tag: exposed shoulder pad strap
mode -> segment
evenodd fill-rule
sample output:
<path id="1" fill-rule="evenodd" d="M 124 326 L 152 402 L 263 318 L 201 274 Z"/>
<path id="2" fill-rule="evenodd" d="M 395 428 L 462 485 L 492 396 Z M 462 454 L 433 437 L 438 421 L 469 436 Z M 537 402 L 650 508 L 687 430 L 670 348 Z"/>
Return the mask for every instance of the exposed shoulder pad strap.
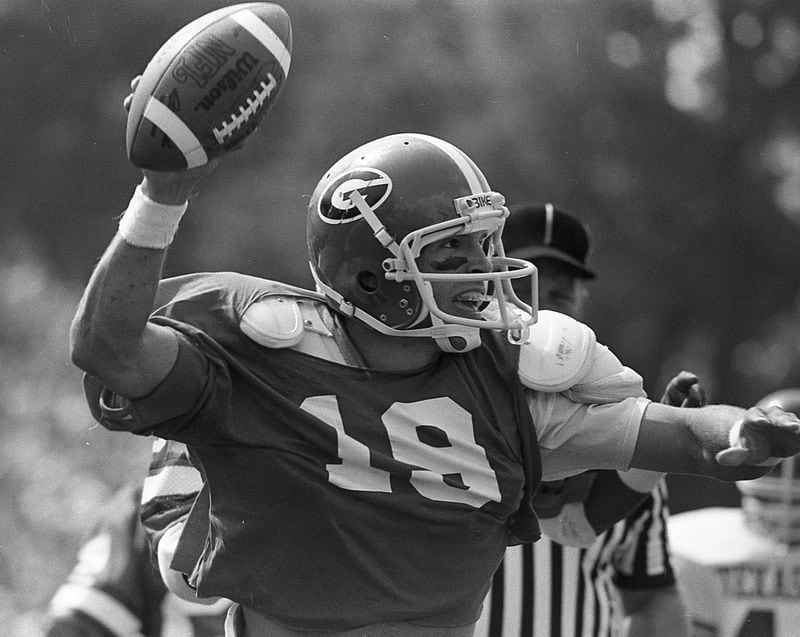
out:
<path id="1" fill-rule="evenodd" d="M 576 384 L 586 374 L 592 363 L 592 355 L 596 341 L 594 332 L 587 326 L 566 315 L 557 312 L 544 310 L 539 312 L 537 323 L 532 326 L 529 339 L 521 347 L 519 363 L 519 378 L 525 386 L 538 391 L 553 392 L 561 392 Z"/>
<path id="2" fill-rule="evenodd" d="M 301 342 L 306 331 L 330 334 L 316 310 L 313 301 L 288 295 L 269 295 L 255 302 L 246 309 L 240 321 L 240 328 L 244 334 L 260 345 L 271 348 L 291 348 Z"/>

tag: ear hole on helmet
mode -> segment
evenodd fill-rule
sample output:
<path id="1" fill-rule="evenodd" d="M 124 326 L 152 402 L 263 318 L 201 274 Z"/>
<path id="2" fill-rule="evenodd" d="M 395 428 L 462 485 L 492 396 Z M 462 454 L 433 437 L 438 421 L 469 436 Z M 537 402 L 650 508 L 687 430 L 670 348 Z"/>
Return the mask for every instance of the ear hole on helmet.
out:
<path id="1" fill-rule="evenodd" d="M 357 282 L 360 288 L 365 292 L 371 294 L 377 292 L 379 285 L 378 277 L 373 273 L 369 271 L 361 271 L 357 276 Z"/>

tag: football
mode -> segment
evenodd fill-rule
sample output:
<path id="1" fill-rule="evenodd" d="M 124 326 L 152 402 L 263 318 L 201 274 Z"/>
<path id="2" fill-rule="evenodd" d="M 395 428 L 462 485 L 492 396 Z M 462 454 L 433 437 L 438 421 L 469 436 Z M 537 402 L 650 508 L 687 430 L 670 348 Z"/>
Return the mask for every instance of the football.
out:
<path id="1" fill-rule="evenodd" d="M 200 166 L 237 146 L 254 131 L 276 101 L 285 83 L 290 66 L 292 46 L 291 22 L 285 10 L 276 4 L 259 2 L 238 4 L 213 11 L 193 21 L 178 31 L 165 42 L 147 65 L 134 91 L 128 113 L 126 136 L 127 156 L 136 167 L 157 171 L 173 171 Z"/>

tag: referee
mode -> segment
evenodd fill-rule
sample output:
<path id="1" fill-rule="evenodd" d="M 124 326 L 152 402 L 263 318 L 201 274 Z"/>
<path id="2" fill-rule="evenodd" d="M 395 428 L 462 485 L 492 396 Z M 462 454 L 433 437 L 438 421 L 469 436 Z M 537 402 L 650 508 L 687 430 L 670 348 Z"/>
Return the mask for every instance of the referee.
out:
<path id="1" fill-rule="evenodd" d="M 628 517 L 601 534 L 586 548 L 562 546 L 545 537 L 533 544 L 508 547 L 504 561 L 496 573 L 475 633 L 479 637 L 678 637 L 688 635 L 685 609 L 677 589 L 669 557 L 666 528 L 668 514 L 665 482 L 661 481 L 640 506 Z M 539 307 L 561 312 L 580 319 L 588 296 L 587 282 L 596 276 L 587 266 L 591 238 L 587 228 L 577 217 L 551 204 L 523 206 L 512 211 L 502 236 L 507 255 L 534 261 L 539 273 Z M 587 482 L 592 476 L 583 475 L 568 480 Z"/>

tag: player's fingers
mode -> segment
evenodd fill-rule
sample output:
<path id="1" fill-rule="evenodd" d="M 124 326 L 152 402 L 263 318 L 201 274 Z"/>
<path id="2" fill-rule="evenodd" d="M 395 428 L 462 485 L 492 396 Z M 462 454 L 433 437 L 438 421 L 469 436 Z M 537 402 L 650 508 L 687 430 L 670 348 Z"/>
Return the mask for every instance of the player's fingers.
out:
<path id="1" fill-rule="evenodd" d="M 795 414 L 773 407 L 766 410 L 755 408 L 748 409 L 741 420 L 735 424 L 731 432 L 730 447 L 719 452 L 715 457 L 718 463 L 724 466 L 751 465 L 762 464 L 778 457 L 787 457 L 800 453 L 800 421 Z"/>
<path id="2" fill-rule="evenodd" d="M 748 411 L 748 416 L 752 410 L 762 414 L 761 421 L 754 417 L 755 423 L 752 427 L 761 429 L 768 436 L 769 454 L 773 457 L 786 457 L 794 455 L 800 452 L 800 420 L 795 413 L 784 411 L 777 407 L 771 407 L 764 411 L 754 409 Z"/>
<path id="3" fill-rule="evenodd" d="M 744 464 L 754 464 L 750 459 L 750 451 L 741 447 L 731 447 L 717 453 L 715 458 L 718 463 L 723 466 L 738 466 Z"/>
<path id="4" fill-rule="evenodd" d="M 766 419 L 770 422 L 779 424 L 782 426 L 790 428 L 800 425 L 800 420 L 795 413 L 785 411 L 777 406 L 772 406 L 764 410 L 759 410 L 753 407 L 753 411 L 757 414 L 761 414 L 762 419 Z M 751 409 L 747 411 L 750 413 Z"/>
<path id="5" fill-rule="evenodd" d="M 131 105 L 133 98 L 133 94 L 138 86 L 141 80 L 141 75 L 138 75 L 132 79 L 130 83 L 131 93 L 124 98 L 123 105 L 126 113 L 130 111 Z"/>

